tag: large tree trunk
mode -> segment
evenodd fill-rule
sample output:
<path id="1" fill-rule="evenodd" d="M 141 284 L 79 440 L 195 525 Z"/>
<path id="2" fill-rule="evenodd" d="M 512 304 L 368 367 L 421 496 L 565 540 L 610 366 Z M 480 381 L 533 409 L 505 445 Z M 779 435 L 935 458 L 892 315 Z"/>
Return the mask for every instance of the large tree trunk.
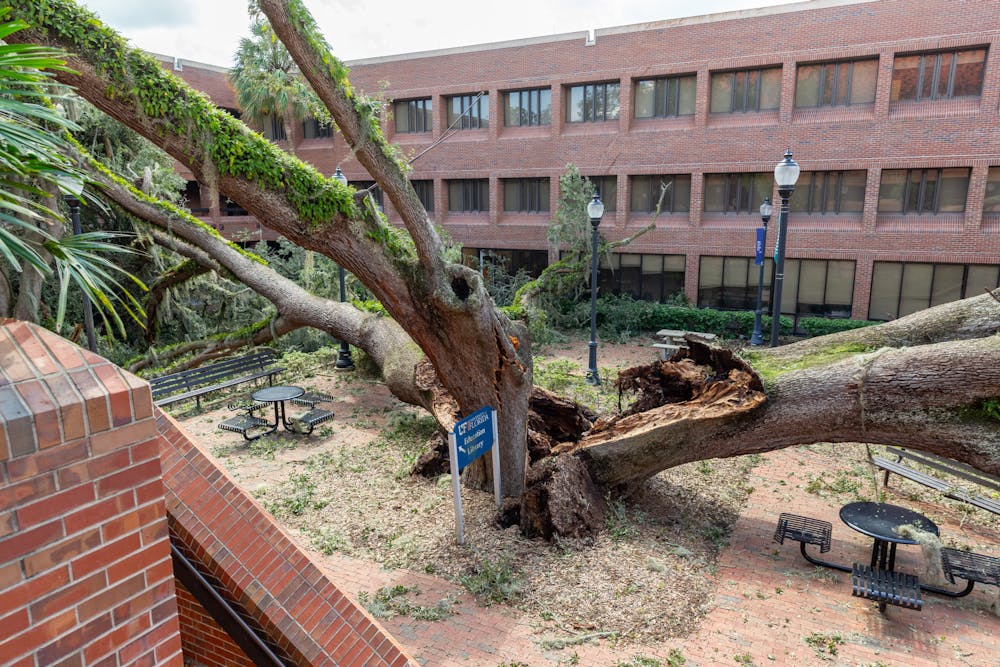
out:
<path id="1" fill-rule="evenodd" d="M 531 384 L 531 358 L 525 330 L 496 310 L 476 271 L 443 261 L 442 244 L 393 152 L 383 137 L 369 103 L 356 97 L 349 87 L 343 66 L 327 52 L 305 8 L 299 3 L 261 2 L 274 28 L 318 92 L 360 162 L 378 182 L 400 214 L 414 244 L 412 255 L 396 237 L 398 232 L 355 202 L 345 188 L 276 148 L 162 70 L 155 60 L 129 47 L 114 32 L 97 26 L 91 17 L 70 2 L 40 5 L 32 0 L 13 0 L 14 15 L 34 26 L 17 35 L 23 39 L 56 45 L 74 54 L 67 62 L 76 72 L 57 75 L 105 113 L 132 128 L 190 168 L 199 181 L 211 184 L 294 243 L 332 258 L 367 286 L 433 364 L 438 379 L 462 413 L 490 404 L 498 410 L 504 494 L 519 497 L 524 483 L 527 407 Z"/>
<path id="2" fill-rule="evenodd" d="M 155 61 L 127 48 L 118 37 L 96 26 L 71 3 L 13 0 L 14 15 L 36 25 L 33 40 L 59 45 L 77 54 L 69 64 L 80 73 L 59 75 L 103 111 L 136 130 L 191 168 L 199 180 L 218 189 L 296 244 L 327 255 L 356 275 L 383 303 L 394 319 L 380 318 L 313 295 L 261 265 L 188 216 L 137 196 L 123 183 L 101 173 L 97 176 L 105 192 L 128 210 L 179 237 L 276 305 L 281 326 L 314 326 L 364 349 L 381 365 L 391 390 L 406 401 L 427 407 L 447 429 L 459 413 L 490 404 L 499 411 L 505 496 L 521 496 L 524 478 L 532 363 L 524 329 L 495 311 L 477 273 L 441 260 L 441 243 L 380 129 L 371 105 L 351 92 L 343 66 L 328 54 L 308 15 L 298 2 L 260 1 L 274 28 L 333 115 L 361 164 L 374 176 L 401 215 L 413 241 L 412 252 L 391 228 L 342 188 L 253 134 L 166 74 Z M 534 394 L 532 419 L 532 488 L 523 496 L 521 522 L 528 533 L 574 535 L 598 521 L 601 488 L 634 486 L 660 470 L 694 460 L 737 455 L 820 441 L 857 441 L 903 445 L 940 453 L 992 472 L 1000 472 L 1000 439 L 997 422 L 984 416 L 983 402 L 1000 396 L 1000 305 L 990 295 L 937 307 L 888 324 L 751 354 L 749 366 L 730 355 L 692 344 L 690 356 L 628 372 L 621 384 L 644 392 L 633 412 L 593 424 L 593 416 L 553 396 Z"/>

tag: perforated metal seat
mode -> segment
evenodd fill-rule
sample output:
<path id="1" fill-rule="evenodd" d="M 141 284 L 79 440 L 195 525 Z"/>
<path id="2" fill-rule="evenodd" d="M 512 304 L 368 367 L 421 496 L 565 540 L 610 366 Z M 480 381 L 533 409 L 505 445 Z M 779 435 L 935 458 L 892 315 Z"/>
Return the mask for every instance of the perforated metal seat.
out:
<path id="1" fill-rule="evenodd" d="M 830 522 L 788 513 L 780 513 L 778 524 L 773 538 L 775 542 L 782 544 L 786 538 L 806 544 L 812 544 L 820 547 L 820 552 L 824 553 L 830 550 L 832 530 L 832 526 Z"/>
<path id="2" fill-rule="evenodd" d="M 888 570 L 883 570 L 866 565 L 855 563 L 852 569 L 852 595 L 858 597 L 874 600 L 880 604 L 880 609 L 884 610 L 886 604 L 917 610 L 922 609 L 922 597 L 920 584 L 917 576 Z"/>

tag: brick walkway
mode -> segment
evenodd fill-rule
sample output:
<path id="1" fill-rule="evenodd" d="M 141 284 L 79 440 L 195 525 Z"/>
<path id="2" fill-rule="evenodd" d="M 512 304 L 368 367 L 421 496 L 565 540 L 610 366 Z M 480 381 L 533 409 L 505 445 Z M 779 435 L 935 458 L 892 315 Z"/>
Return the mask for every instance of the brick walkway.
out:
<path id="1" fill-rule="evenodd" d="M 531 667 L 569 663 L 575 652 L 579 665 L 612 667 L 639 655 L 660 659 L 665 667 L 670 649 L 680 650 L 688 667 L 716 665 L 876 665 L 917 667 L 927 665 L 1000 666 L 1000 619 L 988 609 L 997 596 L 997 588 L 977 586 L 971 595 L 958 601 L 927 594 L 922 612 L 890 607 L 884 616 L 869 602 L 850 596 L 850 575 L 809 565 L 799 555 L 797 542 L 779 546 L 771 540 L 778 513 L 787 511 L 828 520 L 834 525 L 832 549 L 823 557 L 845 563 L 867 561 L 871 540 L 847 528 L 837 517 L 840 501 L 821 498 L 803 490 L 809 474 L 832 480 L 837 467 L 833 458 L 805 449 L 789 449 L 765 455 L 750 477 L 755 488 L 720 558 L 714 606 L 694 635 L 653 647 L 610 647 L 606 641 L 545 652 L 537 628 L 508 609 L 479 607 L 460 587 L 431 576 L 401 570 L 385 571 L 373 564 L 343 557 L 323 558 L 333 580 L 351 594 L 388 585 L 417 585 L 430 602 L 449 595 L 459 599 L 458 614 L 443 621 L 421 622 L 402 616 L 381 622 L 417 660 L 429 666 L 495 666 L 520 662 Z M 990 555 L 1000 555 L 1000 534 L 976 533 L 961 525 L 961 516 L 944 514 L 941 507 L 897 500 L 934 518 L 944 536 L 952 536 Z M 899 567 L 920 573 L 920 551 L 915 547 L 900 547 Z M 810 646 L 805 638 L 837 634 L 842 640 L 834 645 L 835 655 Z"/>

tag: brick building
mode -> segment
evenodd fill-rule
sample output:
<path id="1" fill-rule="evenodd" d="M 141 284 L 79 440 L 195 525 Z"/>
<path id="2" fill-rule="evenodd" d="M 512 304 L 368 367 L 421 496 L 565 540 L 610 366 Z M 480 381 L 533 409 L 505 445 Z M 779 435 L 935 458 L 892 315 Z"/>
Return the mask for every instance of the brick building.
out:
<path id="1" fill-rule="evenodd" d="M 610 239 L 623 238 L 650 222 L 663 192 L 655 228 L 604 264 L 601 289 L 661 301 L 680 291 L 702 307 L 753 308 L 758 270 L 753 264 L 754 236 L 763 197 L 777 198 L 771 169 L 789 147 L 803 170 L 792 198 L 782 311 L 789 314 L 888 319 L 1000 285 L 1000 44 L 1000 19 L 995 2 L 955 1 L 945 13 L 938 2 L 904 0 L 815 0 L 797 4 L 527 39 L 348 62 L 355 88 L 387 97 L 394 111 L 385 132 L 412 159 L 414 184 L 434 220 L 443 224 L 471 258 L 488 249 L 507 260 L 509 270 L 542 268 L 558 252 L 546 243 L 546 226 L 558 203 L 558 177 L 571 162 L 596 184 L 607 207 L 600 229 Z M 274 119 L 261 130 L 327 174 L 340 166 L 355 186 L 372 183 L 339 137 L 309 119 L 293 124 L 292 137 L 283 137 L 282 123 Z M 179 60 L 164 62 L 222 106 L 236 107 L 222 69 Z M 201 211 L 227 235 L 267 232 L 236 206 L 208 202 Z M 194 208 L 204 205 L 194 182 L 187 192 Z M 766 245 L 773 247 L 777 225 L 772 220 Z M 386 201 L 388 219 L 399 219 Z"/>

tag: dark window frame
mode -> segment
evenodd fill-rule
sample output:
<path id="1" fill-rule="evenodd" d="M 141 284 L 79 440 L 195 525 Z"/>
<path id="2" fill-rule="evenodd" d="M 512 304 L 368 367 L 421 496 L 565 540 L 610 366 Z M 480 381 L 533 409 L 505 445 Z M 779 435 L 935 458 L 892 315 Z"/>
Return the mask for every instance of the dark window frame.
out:
<path id="1" fill-rule="evenodd" d="M 617 175 L 594 175 L 585 177 L 595 189 L 605 207 L 605 213 L 612 213 L 616 212 L 617 206 Z M 606 197 L 608 188 L 606 184 L 609 180 L 613 185 L 614 196 L 610 200 Z"/>
<path id="2" fill-rule="evenodd" d="M 638 256 L 640 269 L 637 288 L 635 292 L 629 292 L 635 299 L 644 300 L 642 296 L 647 276 L 655 275 L 658 285 L 657 289 L 659 296 L 656 302 L 663 303 L 675 294 L 683 294 L 687 268 L 686 263 L 686 256 L 679 254 L 639 253 L 622 253 L 614 252 L 609 256 L 615 260 L 618 266 L 612 266 L 608 257 L 602 256 L 599 267 L 599 277 L 598 281 L 599 293 L 609 292 L 618 295 L 622 294 L 623 271 L 621 261 L 623 255 Z M 660 259 L 660 271 L 654 274 L 641 271 L 644 260 L 648 257 L 656 257 Z M 684 267 L 682 271 L 667 271 L 665 266 L 669 257 L 678 257 L 683 259 Z M 681 276 L 674 279 L 677 289 L 667 295 L 668 283 L 666 278 L 667 274 L 677 274 Z"/>
<path id="3" fill-rule="evenodd" d="M 396 118 L 394 125 L 395 132 L 401 134 L 416 134 L 432 132 L 432 113 L 433 105 L 431 96 L 404 100 L 395 100 L 393 107 Z M 405 105 L 407 116 L 407 129 L 400 129 L 399 116 L 401 105 Z"/>
<path id="4" fill-rule="evenodd" d="M 570 85 L 566 87 L 568 94 L 565 99 L 571 99 L 573 89 L 583 88 L 583 113 L 585 117 L 580 120 L 571 120 L 572 108 L 570 104 L 566 104 L 566 123 L 572 123 L 605 122 L 618 120 L 620 116 L 620 102 L 621 86 L 620 81 L 608 81 L 602 82 Z M 617 95 L 619 102 L 618 107 L 613 116 L 609 117 L 608 112 L 608 91 L 609 87 L 617 88 Z M 598 87 L 603 87 L 602 97 L 603 107 L 599 115 L 594 103 L 590 104 L 589 114 L 587 107 L 588 93 L 592 100 L 597 97 L 596 91 Z"/>
<path id="5" fill-rule="evenodd" d="M 696 74 L 683 74 L 639 79 L 635 80 L 633 87 L 633 110 L 634 117 L 643 119 L 652 118 L 669 118 L 691 116 L 695 114 L 694 110 L 689 113 L 680 113 L 680 85 L 682 80 L 696 80 Z M 653 114 L 648 116 L 640 116 L 634 112 L 639 107 L 634 101 L 640 84 L 648 81 L 654 84 L 653 101 Z M 671 88 L 673 93 L 673 109 L 667 109 L 670 98 Z M 657 112 L 662 108 L 662 113 Z"/>
<path id="6" fill-rule="evenodd" d="M 446 100 L 447 112 L 447 124 L 449 129 L 459 129 L 464 130 L 485 129 L 489 128 L 489 96 L 487 92 L 465 94 L 448 96 Z M 461 110 L 459 115 L 454 115 L 452 107 L 457 99 Z"/>
<path id="7" fill-rule="evenodd" d="M 740 113 L 760 113 L 764 79 L 764 71 L 781 70 L 782 66 L 766 66 L 768 67 L 751 68 L 714 72 L 710 76 L 710 92 L 711 90 L 711 79 L 717 76 L 732 75 L 732 80 L 729 106 L 728 110 L 709 112 L 715 114 Z M 756 74 L 756 84 L 754 90 L 754 96 L 755 101 L 751 109 L 747 107 L 750 100 L 751 87 L 749 84 L 751 74 Z M 768 108 L 763 111 L 778 111 L 777 107 L 773 109 Z M 743 76 L 743 82 L 738 84 L 739 75 Z M 736 107 L 737 98 L 740 98 L 740 106 Z M 711 110 L 711 98 L 708 104 Z M 779 92 L 779 108 L 780 106 L 780 90 Z"/>
<path id="8" fill-rule="evenodd" d="M 871 310 L 871 296 L 874 292 L 875 286 L 874 282 L 876 276 L 875 265 L 897 265 L 901 267 L 901 274 L 898 292 L 897 291 L 895 314 L 891 319 L 898 319 L 902 305 L 903 295 L 902 285 L 907 265 L 931 265 L 931 271 L 930 288 L 927 294 L 927 305 L 922 310 L 931 307 L 935 290 L 935 280 L 939 267 L 948 267 L 961 266 L 963 270 L 959 299 L 964 299 L 974 295 L 967 294 L 970 268 L 974 266 L 990 266 L 979 264 L 936 262 L 912 262 L 890 261 L 876 261 L 873 267 L 872 276 L 869 286 L 869 306 L 868 319 L 876 321 L 890 321 L 892 320 L 883 320 L 873 317 Z M 996 287 L 1000 288 L 1000 273 L 998 273 L 998 283 Z"/>
<path id="9" fill-rule="evenodd" d="M 551 124 L 551 88 L 547 87 L 512 90 L 503 93 L 504 123 L 505 127 L 536 127 L 547 126 Z M 510 117 L 509 111 L 511 106 L 510 99 L 512 95 L 517 95 L 518 99 L 517 105 L 519 113 L 515 123 Z M 547 113 L 544 112 L 542 103 L 543 93 L 548 93 Z"/>
<path id="10" fill-rule="evenodd" d="M 798 213 L 826 215 L 830 214 L 853 213 L 860 214 L 863 210 L 853 211 L 842 211 L 843 181 L 847 174 L 860 172 L 867 173 L 862 170 L 829 170 L 826 171 L 803 172 L 796 186 L 792 201 L 800 204 L 805 199 L 805 206 L 797 210 Z M 834 206 L 832 210 L 824 206 L 830 199 L 822 196 L 832 187 L 834 194 Z M 828 183 L 831 176 L 835 177 L 835 181 L 832 185 Z M 823 183 L 817 184 L 818 177 L 822 177 Z M 817 197 L 823 201 L 816 202 Z M 862 210 L 864 198 L 862 196 Z M 865 182 L 867 186 L 867 176 Z"/>
<path id="11" fill-rule="evenodd" d="M 668 180 L 670 186 L 668 195 L 664 199 L 660 214 L 690 213 L 691 174 L 638 174 L 629 176 L 629 213 L 653 214 L 660 199 L 660 189 L 659 184 L 666 186 Z M 648 179 L 647 188 L 649 206 L 646 210 L 634 208 L 633 192 L 636 190 L 636 179 Z M 686 209 L 677 209 L 677 188 L 676 184 L 678 179 L 686 179 L 688 184 L 688 200 Z"/>
<path id="12" fill-rule="evenodd" d="M 317 119 L 309 117 L 302 121 L 303 139 L 333 138 L 333 128 L 332 124 L 322 124 Z M 312 129 L 310 132 L 310 125 Z"/>
<path id="13" fill-rule="evenodd" d="M 984 83 L 986 62 L 989 54 L 989 47 L 984 45 L 980 46 L 896 54 L 892 76 L 895 81 L 897 70 L 895 66 L 895 60 L 914 56 L 919 57 L 918 71 L 914 97 L 897 97 L 891 96 L 890 102 L 956 99 L 954 94 L 955 76 L 958 64 L 958 56 L 962 53 L 983 50 L 983 72 L 980 78 L 978 92 L 973 95 L 965 95 L 957 96 L 958 100 L 964 97 L 981 97 Z M 942 56 L 950 56 L 950 61 L 947 90 L 942 96 L 939 92 Z M 921 95 L 925 85 L 925 75 L 927 71 L 929 57 L 934 59 L 930 83 L 930 95 Z"/>
<path id="14" fill-rule="evenodd" d="M 550 206 L 551 180 L 546 177 L 524 177 L 522 178 L 502 178 L 503 198 L 503 211 L 509 213 L 550 213 Z M 515 196 L 516 200 L 515 208 L 508 208 L 507 203 L 508 199 L 507 192 L 508 187 L 516 188 Z"/>
<path id="15" fill-rule="evenodd" d="M 878 57 L 872 58 L 861 58 L 813 63 L 803 63 L 796 66 L 796 91 L 794 107 L 807 109 L 814 108 L 844 106 L 855 106 L 863 104 L 871 105 L 875 102 L 865 102 L 851 103 L 853 89 L 854 65 L 858 63 L 866 63 L 874 61 L 877 69 Z M 819 66 L 819 82 L 817 88 L 816 104 L 798 104 L 798 98 L 799 74 L 804 68 L 813 66 Z M 845 65 L 849 67 L 845 83 L 846 91 L 843 95 L 844 102 L 836 101 L 841 92 L 838 87 L 840 79 L 836 70 Z M 827 68 L 834 68 L 834 74 L 829 78 L 832 82 L 833 91 L 830 96 L 832 101 L 824 104 L 824 93 L 828 78 L 826 74 Z"/>
<path id="16" fill-rule="evenodd" d="M 712 177 L 725 177 L 723 201 L 726 206 L 721 210 L 711 210 L 707 208 L 708 200 L 703 196 L 703 202 L 704 211 L 709 213 L 736 214 L 754 213 L 759 211 L 760 202 L 766 197 L 773 199 L 773 180 L 769 189 L 761 193 L 756 193 L 754 187 L 755 177 L 759 174 L 765 174 L 769 172 L 737 172 L 733 173 L 717 173 L 704 175 L 705 181 L 703 191 L 707 190 L 708 179 Z M 740 192 L 743 187 L 742 179 L 749 179 L 749 192 L 746 209 L 739 205 L 732 209 L 729 205 L 733 198 L 731 197 L 734 187 Z M 738 193 L 737 202 L 741 199 Z"/>
<path id="17" fill-rule="evenodd" d="M 951 168 L 938 167 L 940 168 L 930 168 L 892 169 L 882 171 L 880 179 L 880 192 L 879 199 L 882 200 L 881 189 L 881 181 L 887 171 L 906 171 L 902 197 L 902 211 L 885 211 L 880 209 L 879 213 L 888 214 L 917 215 L 928 214 L 937 216 L 940 212 L 940 199 L 944 177 L 944 171 Z M 931 208 L 927 208 L 926 196 L 927 192 L 928 174 L 935 171 L 936 175 Z M 913 174 L 918 171 L 920 175 L 916 193 L 917 203 L 916 210 L 912 210 L 908 207 L 914 184 Z M 946 213 L 964 213 L 968 200 L 968 190 L 967 188 L 965 200 L 961 211 L 950 211 Z M 971 169 L 967 169 L 966 188 L 971 180 Z"/>
<path id="18" fill-rule="evenodd" d="M 489 194 L 489 179 L 449 179 L 447 183 L 448 189 L 448 211 L 455 213 L 488 213 L 490 209 Z M 461 189 L 461 208 L 451 208 L 452 199 L 451 194 L 453 185 L 459 185 Z"/>
<path id="19" fill-rule="evenodd" d="M 411 184 L 422 204 L 427 212 L 434 212 L 434 181 L 431 179 L 412 179 Z"/>

